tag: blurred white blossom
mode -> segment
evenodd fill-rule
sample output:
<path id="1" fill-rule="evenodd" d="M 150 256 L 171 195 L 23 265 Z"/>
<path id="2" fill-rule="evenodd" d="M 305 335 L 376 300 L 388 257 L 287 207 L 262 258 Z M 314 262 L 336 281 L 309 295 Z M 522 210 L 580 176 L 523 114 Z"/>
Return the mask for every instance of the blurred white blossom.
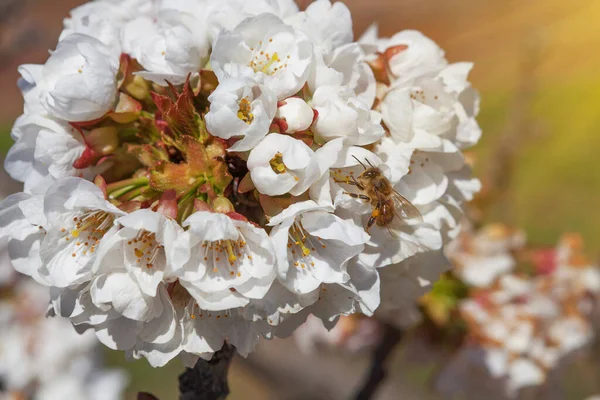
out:
<path id="1" fill-rule="evenodd" d="M 458 272 L 465 283 L 478 289 L 459 303 L 460 315 L 467 325 L 468 339 L 443 371 L 437 383 L 438 388 L 447 394 L 466 393 L 481 389 L 484 381 L 490 381 L 499 387 L 505 397 L 516 397 L 522 388 L 541 385 L 546 382 L 550 373 L 568 362 L 568 357 L 576 351 L 586 347 L 592 342 L 594 335 L 591 318 L 600 292 L 600 270 L 582 256 L 581 239 L 578 235 L 565 235 L 555 249 L 532 252 L 534 270 L 531 277 L 512 270 L 517 263 L 508 250 L 523 245 L 523 234 L 499 225 L 491 225 L 467 239 L 468 234 L 458 241 L 455 256 L 459 262 Z M 474 377 L 470 371 L 479 369 L 487 372 L 482 379 Z M 476 269 L 486 270 L 478 273 Z"/>

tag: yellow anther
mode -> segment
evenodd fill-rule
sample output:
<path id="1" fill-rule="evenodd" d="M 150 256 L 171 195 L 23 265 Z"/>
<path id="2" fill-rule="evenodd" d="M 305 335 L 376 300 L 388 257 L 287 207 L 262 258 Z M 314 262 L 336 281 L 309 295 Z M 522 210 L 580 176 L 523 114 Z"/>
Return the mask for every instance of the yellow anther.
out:
<path id="1" fill-rule="evenodd" d="M 280 61 L 279 57 L 277 53 L 274 53 L 270 59 L 268 53 L 266 56 L 269 61 L 268 61 L 262 69 L 261 72 L 266 73 L 264 74 L 270 75 L 269 67 L 270 69 L 272 65 L 277 62 Z"/>
<path id="2" fill-rule="evenodd" d="M 229 262 L 232 263 L 237 260 L 237 256 L 235 254 L 230 240 L 225 240 L 227 249 L 228 257 Z"/>
<path id="3" fill-rule="evenodd" d="M 239 107 L 237 115 L 239 119 L 243 121 L 247 124 L 251 124 L 254 118 L 254 116 L 251 112 L 251 103 L 249 99 L 245 97 L 239 103 Z"/>
<path id="4" fill-rule="evenodd" d="M 273 171 L 277 174 L 282 174 L 286 172 L 286 167 L 284 163 L 282 157 L 284 156 L 279 152 L 278 151 L 272 159 L 271 159 L 269 163 Z"/>
<path id="5" fill-rule="evenodd" d="M 310 250 L 302 243 L 300 247 L 301 247 L 303 256 L 305 256 L 305 257 L 309 255 L 310 254 Z"/>

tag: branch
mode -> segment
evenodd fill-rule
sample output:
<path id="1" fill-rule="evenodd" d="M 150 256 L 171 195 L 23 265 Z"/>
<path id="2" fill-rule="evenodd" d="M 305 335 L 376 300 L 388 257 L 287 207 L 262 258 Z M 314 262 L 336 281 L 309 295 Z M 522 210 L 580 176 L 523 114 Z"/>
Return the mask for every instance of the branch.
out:
<path id="1" fill-rule="evenodd" d="M 403 335 L 403 332 L 389 324 L 384 324 L 384 334 L 381 342 L 374 351 L 371 363 L 369 375 L 362 387 L 355 397 L 356 400 L 367 400 L 372 399 L 386 375 L 385 364 L 392 351 L 401 339 Z"/>
<path id="2" fill-rule="evenodd" d="M 198 360 L 193 369 L 187 368 L 185 372 L 179 376 L 179 382 L 180 400 L 221 400 L 226 398 L 229 393 L 229 388 L 227 378 L 229 366 L 235 352 L 233 345 L 225 344 L 223 348 L 214 354 L 210 361 L 206 361 L 202 359 Z"/>

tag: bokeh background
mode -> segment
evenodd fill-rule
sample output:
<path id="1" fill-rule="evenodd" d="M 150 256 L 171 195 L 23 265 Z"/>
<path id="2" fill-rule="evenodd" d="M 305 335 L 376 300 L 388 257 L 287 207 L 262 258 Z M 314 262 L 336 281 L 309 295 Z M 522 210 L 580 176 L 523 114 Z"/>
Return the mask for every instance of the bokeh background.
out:
<path id="1" fill-rule="evenodd" d="M 483 96 L 479 120 L 484 132 L 482 140 L 472 154 L 476 173 L 484 181 L 485 189 L 480 204 L 485 211 L 481 217 L 486 221 L 500 221 L 524 228 L 532 244 L 552 246 L 563 231 L 581 232 L 586 242 L 589 255 L 597 259 L 600 252 L 600 169 L 598 165 L 600 144 L 600 0 L 345 0 L 354 17 L 356 36 L 360 35 L 371 23 L 378 21 L 381 36 L 389 36 L 402 29 L 419 29 L 446 50 L 449 61 L 472 61 L 476 64 L 470 80 Z M 353 357 L 325 352 L 307 357 L 300 354 L 291 340 L 264 342 L 259 351 L 247 360 L 236 358 L 231 373 L 232 399 L 345 399 L 359 383 L 368 363 L 368 357 Z M 50 49 L 55 47 L 62 23 L 71 8 L 83 3 L 79 0 L 0 0 L 0 151 L 3 155 L 11 144 L 9 133 L 13 121 L 22 111 L 22 100 L 16 85 L 18 64 L 44 62 Z M 437 398 L 428 388 L 427 382 L 434 377 L 435 358 L 425 348 L 415 354 L 399 349 L 394 356 L 390 377 L 381 390 L 381 398 L 423 399 Z M 132 376 L 128 397 L 133 399 L 138 390 L 152 392 L 162 400 L 176 398 L 176 377 L 183 369 L 177 361 L 162 369 L 152 369 L 143 361 L 125 363 L 122 354 L 108 352 L 109 364 L 125 366 Z M 566 383 L 565 398 L 579 399 L 599 391 L 597 370 L 584 363 L 563 372 Z M 0 192 L 3 196 L 20 188 L 1 172 Z"/>

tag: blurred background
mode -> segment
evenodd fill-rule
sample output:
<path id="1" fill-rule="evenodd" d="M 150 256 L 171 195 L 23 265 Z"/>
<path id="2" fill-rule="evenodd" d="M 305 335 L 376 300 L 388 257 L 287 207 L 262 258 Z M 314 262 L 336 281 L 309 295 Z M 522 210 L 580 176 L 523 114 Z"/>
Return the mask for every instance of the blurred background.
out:
<path id="1" fill-rule="evenodd" d="M 587 244 L 588 254 L 596 261 L 600 252 L 600 214 L 595 210 L 600 201 L 600 173 L 596 163 L 600 146 L 600 28 L 600 0 L 346 0 L 346 5 L 352 10 L 357 38 L 371 23 L 378 21 L 381 36 L 389 36 L 402 29 L 417 29 L 437 42 L 447 53 L 450 62 L 472 61 L 476 64 L 470 82 L 481 91 L 482 103 L 479 121 L 485 135 L 472 155 L 476 174 L 484 183 L 484 193 L 478 201 L 484 206 L 484 221 L 499 221 L 524 228 L 531 244 L 552 246 L 563 231 L 581 232 Z M 368 365 L 368 357 L 344 356 L 324 351 L 309 357 L 301 355 L 292 340 L 262 342 L 261 350 L 247 360 L 235 359 L 230 376 L 232 399 L 328 399 L 347 398 L 359 383 Z M 22 99 L 16 85 L 18 64 L 45 62 L 49 50 L 55 47 L 64 19 L 70 10 L 83 2 L 78 0 L 0 0 L 0 149 L 3 155 L 11 145 L 9 134 L 13 121 L 22 111 Z M 424 350 L 417 355 L 423 362 L 406 367 L 408 360 L 417 356 L 400 349 L 395 350 L 390 377 L 380 392 L 381 398 L 423 399 L 438 398 L 426 388 L 436 363 Z M 173 362 L 163 369 L 151 369 L 144 360 L 127 364 L 122 353 L 108 353 L 109 364 L 127 367 L 132 377 L 128 397 L 134 399 L 136 391 L 152 392 L 162 400 L 176 398 L 176 376 L 183 370 L 179 363 Z M 579 399 L 600 391 L 594 370 L 582 363 L 565 372 L 566 398 Z M 0 193 L 4 196 L 19 188 L 4 175 L 0 181 Z"/>

